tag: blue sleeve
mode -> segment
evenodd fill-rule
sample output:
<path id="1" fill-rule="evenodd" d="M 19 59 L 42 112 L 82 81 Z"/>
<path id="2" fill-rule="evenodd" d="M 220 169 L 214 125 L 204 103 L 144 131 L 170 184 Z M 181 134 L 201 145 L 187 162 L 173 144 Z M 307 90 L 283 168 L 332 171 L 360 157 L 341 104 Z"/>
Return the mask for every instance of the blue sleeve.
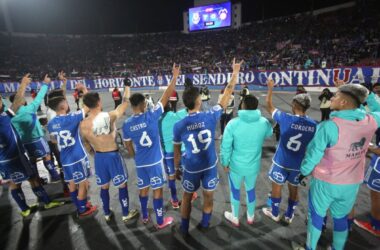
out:
<path id="1" fill-rule="evenodd" d="M 147 111 L 150 112 L 151 116 L 154 120 L 158 120 L 162 114 L 163 114 L 164 110 L 163 106 L 161 102 L 158 102 L 155 107 L 151 110 Z"/>
<path id="2" fill-rule="evenodd" d="M 378 96 L 371 92 L 368 96 L 366 101 L 369 108 L 371 112 L 380 112 L 380 101 Z"/>
<path id="3" fill-rule="evenodd" d="M 75 123 L 76 124 L 80 123 L 85 117 L 85 114 L 83 109 L 72 113 L 70 113 L 70 118 L 73 124 Z"/>
<path id="4" fill-rule="evenodd" d="M 123 140 L 125 141 L 129 141 L 131 140 L 131 136 L 130 136 L 128 127 L 127 123 L 124 123 L 122 128 L 123 134 Z"/>
<path id="5" fill-rule="evenodd" d="M 219 104 L 214 106 L 209 110 L 209 112 L 212 116 L 213 117 L 213 121 L 217 122 L 220 118 L 223 112 L 223 109 Z"/>
<path id="6" fill-rule="evenodd" d="M 179 130 L 180 130 L 179 125 L 180 127 L 179 123 L 176 123 L 173 128 L 173 144 L 180 144 L 182 143 L 181 138 L 181 134 Z"/>
<path id="7" fill-rule="evenodd" d="M 38 108 L 41 104 L 48 90 L 49 86 L 49 85 L 44 83 L 34 100 L 29 104 L 28 105 L 23 107 L 23 112 L 27 112 L 36 113 L 38 109 Z"/>
<path id="8" fill-rule="evenodd" d="M 229 166 L 233 149 L 233 126 L 234 122 L 232 121 L 228 123 L 223 134 L 223 138 L 221 146 L 220 154 L 221 162 L 222 167 L 226 167 Z"/>
<path id="9" fill-rule="evenodd" d="M 286 113 L 278 109 L 274 109 L 276 110 L 272 113 L 272 117 L 274 121 L 280 124 L 280 123 L 285 121 L 287 117 L 288 117 Z"/>
<path id="10" fill-rule="evenodd" d="M 324 155 L 326 148 L 334 146 L 338 140 L 338 127 L 333 121 L 329 120 L 321 123 L 317 125 L 317 130 L 313 138 L 308 145 L 306 151 L 305 156 L 302 162 L 301 167 L 301 174 L 305 176 L 309 175 L 315 167 L 321 160 Z"/>

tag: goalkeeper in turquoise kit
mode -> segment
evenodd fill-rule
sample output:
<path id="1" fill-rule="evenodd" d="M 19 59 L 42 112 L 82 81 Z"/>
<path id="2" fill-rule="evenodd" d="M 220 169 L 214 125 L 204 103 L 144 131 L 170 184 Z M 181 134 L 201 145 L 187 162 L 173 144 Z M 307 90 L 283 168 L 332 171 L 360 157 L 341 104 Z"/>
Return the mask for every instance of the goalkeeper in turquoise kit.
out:
<path id="1" fill-rule="evenodd" d="M 60 180 L 60 177 L 51 158 L 50 154 L 50 150 L 47 142 L 44 138 L 44 132 L 40 123 L 37 117 L 36 113 L 48 90 L 51 80 L 49 76 L 45 75 L 42 86 L 38 94 L 34 100 L 29 104 L 25 106 L 20 107 L 16 114 L 12 119 L 12 123 L 15 128 L 20 136 L 23 144 L 27 152 L 31 162 L 36 168 L 37 160 L 39 158 L 43 158 L 43 162 L 46 168 L 49 172 L 52 178 L 53 182 Z M 10 101 L 13 102 L 14 97 L 10 96 Z M 25 105 L 27 103 L 24 101 Z"/>
<path id="2" fill-rule="evenodd" d="M 258 104 L 257 98 L 252 95 L 248 95 L 242 99 L 242 110 L 238 110 L 238 117 L 232 120 L 227 126 L 224 133 L 221 148 L 221 163 L 228 175 L 229 179 L 231 204 L 232 212 L 226 211 L 223 216 L 235 226 L 239 226 L 240 187 L 243 181 L 245 185 L 247 202 L 247 223 L 252 224 L 254 220 L 255 202 L 256 204 L 255 189 L 256 179 L 260 171 L 262 149 L 265 139 L 271 137 L 273 133 L 271 125 L 267 119 L 261 116 L 261 112 L 257 110 Z"/>

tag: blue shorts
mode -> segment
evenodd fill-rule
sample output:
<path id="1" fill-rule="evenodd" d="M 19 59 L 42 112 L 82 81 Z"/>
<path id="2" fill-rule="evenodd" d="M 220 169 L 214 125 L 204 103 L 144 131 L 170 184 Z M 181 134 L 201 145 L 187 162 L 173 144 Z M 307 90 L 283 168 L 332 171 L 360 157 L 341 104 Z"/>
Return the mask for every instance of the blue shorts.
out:
<path id="1" fill-rule="evenodd" d="M 128 176 L 125 163 L 122 157 L 118 151 L 111 152 L 96 152 L 94 159 L 95 167 L 96 181 L 98 185 L 103 185 L 108 184 L 112 180 L 115 187 L 119 186 L 127 182 Z"/>
<path id="2" fill-rule="evenodd" d="M 153 189 L 157 189 L 163 187 L 163 186 L 166 181 L 163 164 L 162 162 L 155 165 L 144 167 L 136 168 L 138 182 L 137 184 L 139 189 L 142 189 L 150 186 Z"/>
<path id="3" fill-rule="evenodd" d="M 22 183 L 24 181 L 37 174 L 37 169 L 31 164 L 26 156 L 20 155 L 21 156 L 8 160 L 7 160 L 0 162 L 0 174 L 4 180 L 11 180 L 16 184 Z"/>
<path id="4" fill-rule="evenodd" d="M 282 168 L 275 164 L 272 164 L 272 166 L 268 174 L 269 178 L 274 182 L 279 185 L 283 185 L 287 180 L 291 185 L 298 186 L 299 184 L 299 179 L 300 171 L 298 170 L 293 170 Z"/>
<path id="5" fill-rule="evenodd" d="M 64 179 L 67 182 L 72 181 L 76 184 L 86 180 L 90 175 L 90 163 L 87 157 L 86 157 L 81 160 L 71 165 L 63 165 Z"/>
<path id="6" fill-rule="evenodd" d="M 24 143 L 24 146 L 30 158 L 41 158 L 46 156 L 50 154 L 50 149 L 48 144 L 45 139 L 41 137 L 32 141 L 33 142 Z"/>
<path id="7" fill-rule="evenodd" d="M 202 183 L 202 188 L 207 191 L 214 191 L 216 188 L 219 181 L 218 175 L 217 172 L 217 167 L 214 167 L 198 173 L 190 173 L 185 170 L 183 172 L 182 185 L 184 189 L 184 191 L 188 193 L 192 193 L 198 190 L 200 186 L 201 181 Z"/>
<path id="8" fill-rule="evenodd" d="M 164 159 L 165 173 L 169 176 L 174 176 L 175 174 L 174 157 L 174 153 L 165 153 L 164 155 Z M 180 165 L 180 168 L 179 166 L 180 171 L 183 171 L 183 165 L 185 161 L 185 153 L 182 153 Z"/>
<path id="9" fill-rule="evenodd" d="M 369 189 L 378 192 L 380 192 L 380 164 L 376 164 L 375 167 L 371 165 L 369 165 L 365 176 L 364 181 Z"/>
<path id="10" fill-rule="evenodd" d="M 175 175 L 174 157 L 174 153 L 166 153 L 165 152 L 164 157 L 165 172 L 168 176 L 172 176 Z"/>

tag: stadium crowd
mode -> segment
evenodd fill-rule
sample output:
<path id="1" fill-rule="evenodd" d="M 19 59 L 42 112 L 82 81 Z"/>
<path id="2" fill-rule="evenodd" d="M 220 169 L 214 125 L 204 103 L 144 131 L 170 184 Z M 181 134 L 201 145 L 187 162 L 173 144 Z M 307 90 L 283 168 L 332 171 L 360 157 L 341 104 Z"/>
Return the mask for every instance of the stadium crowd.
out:
<path id="1" fill-rule="evenodd" d="M 301 14 L 293 16 L 276 18 L 255 23 L 247 24 L 238 29 L 234 29 L 188 34 L 183 34 L 179 32 L 128 35 L 116 37 L 108 36 L 83 35 L 77 36 L 45 35 L 34 37 L 17 37 L 0 34 L 0 70 L 0 74 L 14 79 L 26 69 L 34 76 L 39 77 L 46 70 L 55 74 L 57 69 L 63 69 L 72 77 L 121 76 L 127 73 L 138 76 L 162 73 L 169 73 L 161 66 L 169 64 L 172 60 L 185 62 L 182 65 L 182 73 L 203 72 L 228 72 L 229 66 L 224 62 L 232 60 L 232 55 L 239 54 L 245 61 L 244 69 L 270 70 L 277 69 L 301 69 L 379 64 L 379 43 L 380 35 L 379 28 L 380 17 L 379 13 L 364 15 L 356 9 L 346 9 L 339 11 L 317 15 Z"/>

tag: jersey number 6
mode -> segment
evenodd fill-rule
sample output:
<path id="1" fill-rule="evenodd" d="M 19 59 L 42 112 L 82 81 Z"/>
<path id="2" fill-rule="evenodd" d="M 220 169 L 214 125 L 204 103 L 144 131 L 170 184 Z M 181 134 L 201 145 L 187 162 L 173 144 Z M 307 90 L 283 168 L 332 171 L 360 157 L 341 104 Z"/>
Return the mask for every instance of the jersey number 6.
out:
<path id="1" fill-rule="evenodd" d="M 302 137 L 302 134 L 300 133 L 295 136 L 289 138 L 289 140 L 287 144 L 287 148 L 290 150 L 291 150 L 295 152 L 299 151 L 299 150 L 301 146 L 301 142 L 296 139 L 298 139 Z"/>

